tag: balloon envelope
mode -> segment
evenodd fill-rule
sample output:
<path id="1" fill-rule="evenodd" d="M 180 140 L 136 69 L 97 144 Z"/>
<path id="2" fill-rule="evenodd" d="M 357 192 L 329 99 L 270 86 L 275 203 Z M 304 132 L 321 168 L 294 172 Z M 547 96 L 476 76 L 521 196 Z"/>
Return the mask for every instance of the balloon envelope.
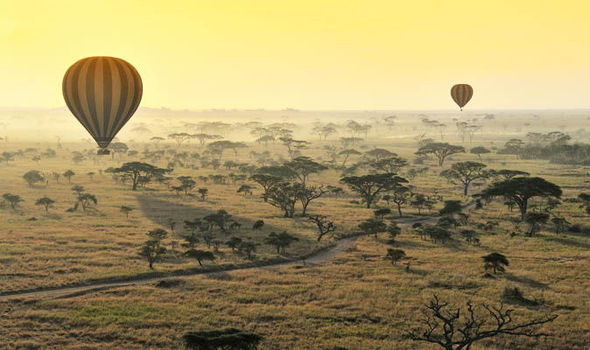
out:
<path id="1" fill-rule="evenodd" d="M 122 59 L 111 57 L 89 57 L 80 60 L 73 64 L 67 71 L 63 79 L 62 88 L 65 101 L 70 111 L 87 130 L 102 149 L 106 148 L 119 131 L 131 117 L 137 109 L 142 97 L 143 88 L 140 75 L 132 65 Z"/>
<path id="2" fill-rule="evenodd" d="M 452 87 L 451 92 L 451 96 L 456 103 L 461 109 L 469 102 L 473 95 L 473 89 L 470 85 L 466 84 L 457 84 Z"/>

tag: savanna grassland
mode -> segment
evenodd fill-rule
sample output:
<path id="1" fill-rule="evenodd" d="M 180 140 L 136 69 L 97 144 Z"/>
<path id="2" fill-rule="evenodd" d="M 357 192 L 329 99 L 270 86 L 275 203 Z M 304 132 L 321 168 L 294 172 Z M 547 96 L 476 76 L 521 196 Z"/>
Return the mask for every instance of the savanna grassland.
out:
<path id="1" fill-rule="evenodd" d="M 93 147 L 62 110 L 4 113 L 1 151 L 12 155 L 0 163 L 0 192 L 18 195 L 24 200 L 13 208 L 7 200 L 0 209 L 0 349 L 180 349 L 182 334 L 191 330 L 235 327 L 263 335 L 260 349 L 437 349 L 436 345 L 412 341 L 404 335 L 421 324 L 423 305 L 435 295 L 453 305 L 463 306 L 469 301 L 513 308 L 515 321 L 556 314 L 557 319 L 539 326 L 545 337 L 499 336 L 475 343 L 471 349 L 586 349 L 590 341 L 590 222 L 581 193 L 590 192 L 589 167 L 585 160 L 560 161 L 554 136 L 569 145 L 589 142 L 590 134 L 582 128 L 589 122 L 583 112 L 498 112 L 493 114 L 432 112 L 418 113 L 355 112 L 243 111 L 176 112 L 165 110 L 143 110 L 123 131 L 117 140 L 127 147 L 111 156 L 97 157 Z M 464 197 L 462 185 L 439 175 L 454 164 L 467 161 L 484 163 L 487 169 L 524 171 L 561 187 L 559 204 L 537 196 L 528 203 L 529 212 L 547 213 L 548 219 L 530 234 L 530 224 L 521 221 L 518 207 L 504 205 L 504 198 L 473 198 L 500 179 L 491 175 L 473 181 Z M 322 167 L 311 173 L 304 185 L 331 189 L 309 204 L 307 215 L 322 215 L 336 224 L 336 230 L 317 241 L 317 227 L 302 215 L 299 201 L 293 218 L 284 217 L 284 211 L 263 201 L 261 187 L 249 178 L 263 167 L 282 165 L 304 155 Z M 425 207 L 404 203 L 402 218 L 398 218 L 397 208 L 380 195 L 369 210 L 358 194 L 340 180 L 346 176 L 359 176 L 381 172 L 364 164 L 392 156 L 374 150 L 386 150 L 408 161 L 395 172 L 407 180 L 413 195 L 424 194 L 430 201 Z M 41 296 L 1 298 L 6 293 L 137 278 L 258 265 L 294 260 L 337 245 L 341 237 L 358 235 L 351 248 L 331 259 L 183 277 L 159 282 L 100 290 L 54 298 Z M 223 208 L 240 227 L 198 229 L 196 249 L 213 253 L 215 259 L 202 265 L 184 255 L 189 228 L 184 222 L 204 218 Z M 439 242 L 411 225 L 416 222 L 434 225 L 440 218 L 439 212 L 449 200 L 462 201 L 462 222 L 445 228 L 451 236 Z M 112 171 L 133 160 L 170 170 L 162 181 L 151 180 L 134 191 L 129 180 Z M 159 228 L 168 231 L 161 244 L 168 252 L 150 269 L 145 258 L 138 254 L 150 231 Z M 391 208 L 382 221 L 397 222 L 402 232 L 394 237 L 384 230 L 369 235 L 358 227 L 378 209 Z M 442 141 L 464 147 L 465 151 L 449 156 L 440 167 L 435 157 L 415 154 L 421 146 Z M 496 251 L 510 260 L 504 274 L 484 270 L 482 257 Z M 266 241 L 270 233 L 284 232 L 296 238 L 281 254 Z M 256 246 L 250 257 L 238 248 L 236 252 L 225 243 L 235 236 Z M 76 184 L 98 199 L 84 210 L 77 203 Z M 244 144 L 215 154 L 209 145 L 222 139 Z M 182 141 L 169 135 L 183 133 L 217 135 L 201 145 L 195 137 Z M 384 260 L 388 249 L 402 249 L 406 256 L 397 264 Z M 196 183 L 186 191 L 174 190 L 182 176 L 190 176 Z M 37 169 L 45 180 L 28 185 L 22 175 Z M 520 152 L 506 151 L 510 139 L 521 139 Z M 275 140 L 262 141 L 263 129 L 277 129 Z M 461 232 L 472 229 L 479 242 L 467 242 Z M 45 196 L 55 201 L 47 210 L 35 201 Z M 520 298 L 510 298 L 504 291 L 519 288 Z M 558 234 L 552 218 L 566 219 Z M 476 155 L 469 151 L 480 145 L 490 152 Z M 355 149 L 345 161 L 341 151 Z M 252 228 L 257 220 L 265 221 L 261 229 Z M 251 191 L 237 191 L 244 184 L 252 186 Z M 68 170 L 75 172 L 69 181 L 63 174 Z M 199 188 L 208 188 L 205 198 L 200 197 Z M 330 125 L 334 132 L 317 134 Z M 205 241 L 206 232 L 218 247 Z M 22 121 L 25 117 L 37 121 L 34 125 Z M 224 183 L 215 183 L 215 175 L 221 175 Z M 210 163 L 218 157 L 219 168 Z M 128 217 L 121 207 L 130 207 Z"/>

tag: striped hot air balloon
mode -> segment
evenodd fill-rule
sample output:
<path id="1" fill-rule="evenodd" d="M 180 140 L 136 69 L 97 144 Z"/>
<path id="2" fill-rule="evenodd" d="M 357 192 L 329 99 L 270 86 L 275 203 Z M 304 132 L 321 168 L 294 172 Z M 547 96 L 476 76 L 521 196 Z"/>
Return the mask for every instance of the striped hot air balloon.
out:
<path id="1" fill-rule="evenodd" d="M 457 84 L 452 87 L 451 92 L 451 96 L 457 105 L 460 107 L 461 111 L 464 106 L 469 102 L 473 95 L 473 89 L 470 85 L 466 84 Z"/>
<path id="2" fill-rule="evenodd" d="M 119 131 L 131 117 L 137 109 L 141 101 L 143 89 L 141 77 L 135 68 L 124 60 L 112 57 L 90 57 L 79 60 L 67 70 L 63 79 L 62 88 L 65 101 L 69 109 L 72 113 L 91 135 L 100 147 L 99 154 L 109 154 L 106 148 Z"/>

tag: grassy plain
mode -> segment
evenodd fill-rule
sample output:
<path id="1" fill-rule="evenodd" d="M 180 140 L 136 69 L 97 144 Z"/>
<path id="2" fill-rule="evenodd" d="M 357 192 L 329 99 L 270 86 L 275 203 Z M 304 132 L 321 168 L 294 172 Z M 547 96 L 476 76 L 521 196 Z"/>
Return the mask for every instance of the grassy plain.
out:
<path id="1" fill-rule="evenodd" d="M 53 348 L 68 349 L 179 349 L 181 335 L 187 330 L 238 327 L 264 335 L 262 349 L 435 349 L 431 346 L 403 339 L 404 332 L 418 325 L 422 305 L 434 294 L 457 304 L 468 300 L 499 304 L 505 287 L 519 287 L 528 298 L 540 301 L 538 306 L 511 304 L 518 318 L 548 313 L 560 315 L 555 322 L 542 327 L 553 336 L 539 339 L 501 337 L 478 345 L 473 349 L 586 349 L 590 341 L 590 236 L 578 233 L 555 234 L 549 224 L 533 237 L 518 233 L 526 228 L 508 220 L 518 215 L 496 201 L 480 210 L 470 209 L 468 228 L 477 229 L 482 245 L 470 246 L 456 233 L 450 243 L 443 245 L 419 238 L 406 226 L 394 245 L 406 252 L 412 265 L 409 272 L 382 259 L 390 245 L 385 235 L 358 238 L 352 249 L 333 260 L 316 266 L 311 264 L 228 272 L 185 278 L 170 286 L 149 285 L 119 288 L 59 299 L 0 301 L 2 348 L 37 349 Z M 40 163 L 32 162 L 33 151 L 0 166 L 0 193 L 17 193 L 25 200 L 17 210 L 0 209 L 0 291 L 62 286 L 111 277 L 131 276 L 150 272 L 146 263 L 137 253 L 147 231 L 157 227 L 166 228 L 169 217 L 178 223 L 165 245 L 173 252 L 155 267 L 160 272 L 195 268 L 197 263 L 182 257 L 179 244 L 185 231 L 181 222 L 203 216 L 225 208 L 242 226 L 236 236 L 249 237 L 259 243 L 255 259 L 259 262 L 277 257 L 274 248 L 262 243 L 268 233 L 286 230 L 301 239 L 286 250 L 288 257 L 302 256 L 335 240 L 332 236 L 318 245 L 315 241 L 315 227 L 304 218 L 284 219 L 280 210 L 263 202 L 258 187 L 250 197 L 235 193 L 241 183 L 217 184 L 198 182 L 197 187 L 209 188 L 208 200 L 175 195 L 163 185 L 153 184 L 137 192 L 98 171 L 134 159 L 128 156 L 72 164 L 70 152 L 88 147 L 80 143 L 64 143 L 56 158 L 41 159 Z M 539 160 L 522 160 L 510 155 L 491 153 L 482 157 L 489 168 L 524 170 L 560 185 L 567 199 L 589 190 L 588 167 L 558 165 Z M 483 129 L 472 142 L 461 143 L 450 126 L 445 133 L 445 141 L 471 148 L 477 145 L 501 147 L 508 138 L 522 136 L 529 130 L 550 131 L 560 127 L 549 118 L 504 114 Z M 424 131 L 418 117 L 408 116 L 392 130 L 373 131 L 357 148 L 362 152 L 378 147 L 395 152 L 412 162 L 417 146 L 414 137 Z M 347 189 L 343 195 L 322 198 L 311 203 L 309 212 L 326 215 L 335 221 L 340 235 L 358 231 L 357 224 L 373 215 L 373 210 L 351 202 L 359 198 Z M 430 194 L 436 190 L 444 199 L 470 200 L 462 195 L 459 187 L 438 176 L 441 169 L 431 161 L 410 167 L 429 169 L 410 181 L 416 192 Z M 310 134 L 310 121 L 296 129 L 295 136 L 313 142 L 303 153 L 317 160 L 328 160 L 324 145 L 338 145 L 337 137 L 348 136 L 345 130 L 323 142 Z M 99 205 L 92 212 L 66 212 L 75 199 L 70 188 L 76 183 L 97 196 Z M 481 257 L 493 251 L 505 254 L 511 262 L 506 274 L 485 279 Z M 251 142 L 236 155 L 228 151 L 223 159 L 255 163 L 248 152 L 269 150 L 275 159 L 287 157 L 284 145 L 263 146 Z M 63 177 L 57 182 L 50 176 L 48 184 L 28 186 L 21 176 L 33 168 L 47 173 L 74 170 L 71 184 Z M 590 220 L 577 203 L 565 202 L 555 210 L 574 224 L 590 225 Z M 247 262 L 223 245 L 212 265 L 228 265 Z M 340 171 L 328 170 L 311 177 L 311 183 L 339 185 Z M 210 174 L 229 174 L 228 170 L 177 168 L 173 175 L 206 176 Z M 0 151 L 32 148 L 45 149 L 54 143 L 8 142 Z M 33 203 L 45 194 L 57 202 L 48 212 Z M 461 160 L 477 160 L 477 156 L 467 153 L 453 156 L 444 167 Z M 498 222 L 498 226 L 487 232 L 477 228 L 477 223 Z M 267 225 L 260 231 L 250 229 L 253 222 L 262 218 Z M 179 149 L 203 153 L 204 148 L 190 143 Z M 119 210 L 122 204 L 134 208 L 128 218 Z M 129 147 L 141 152 L 146 145 L 138 140 Z M 405 216 L 418 216 L 415 208 L 405 207 Z M 442 207 L 439 203 L 424 215 L 431 215 Z M 485 184 L 473 186 L 469 193 L 477 193 Z M 429 137 L 440 138 L 438 131 L 427 131 Z M 251 140 L 242 134 L 229 139 Z M 218 233 L 218 238 L 225 240 L 230 236 Z M 321 114 L 311 112 L 310 120 Z M 523 125 L 538 120 L 532 127 Z M 208 249 L 201 241 L 199 248 Z"/>

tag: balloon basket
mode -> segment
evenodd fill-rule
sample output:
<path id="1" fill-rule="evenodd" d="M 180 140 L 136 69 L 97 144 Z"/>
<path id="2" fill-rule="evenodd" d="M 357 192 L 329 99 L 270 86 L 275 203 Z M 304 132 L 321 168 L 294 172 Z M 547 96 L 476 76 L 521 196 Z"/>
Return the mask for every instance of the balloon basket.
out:
<path id="1" fill-rule="evenodd" d="M 106 149 L 100 149 L 97 151 L 97 155 L 109 155 L 110 153 L 110 151 Z"/>

